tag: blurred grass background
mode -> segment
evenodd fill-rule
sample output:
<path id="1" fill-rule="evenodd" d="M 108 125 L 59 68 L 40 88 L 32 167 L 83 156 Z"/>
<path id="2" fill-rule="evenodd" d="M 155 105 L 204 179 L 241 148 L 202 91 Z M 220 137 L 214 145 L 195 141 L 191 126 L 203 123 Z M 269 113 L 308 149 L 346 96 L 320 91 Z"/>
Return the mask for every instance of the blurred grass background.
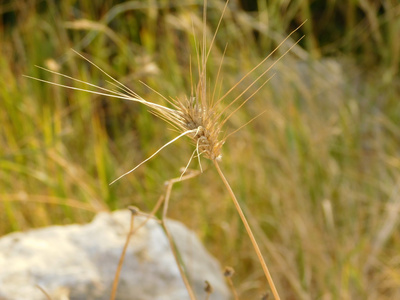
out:
<path id="1" fill-rule="evenodd" d="M 222 67 L 223 80 L 219 87 L 221 96 L 286 37 L 285 36 L 307 18 L 307 23 L 262 67 L 238 86 L 236 96 L 303 34 L 305 38 L 273 68 L 274 78 L 229 121 L 226 131 L 233 131 L 262 111 L 266 113 L 229 138 L 223 149 L 222 167 L 246 211 L 283 299 L 400 299 L 400 242 L 399 227 L 400 197 L 400 83 L 399 79 L 400 39 L 400 6 L 397 0 L 322 1 L 318 0 L 230 2 L 211 54 L 208 69 L 211 84 L 215 80 L 224 49 L 228 45 Z M 149 212 L 164 189 L 163 182 L 180 175 L 179 168 L 185 166 L 193 150 L 186 139 L 170 146 L 154 159 L 114 185 L 108 183 L 143 160 L 176 135 L 161 121 L 147 112 L 147 108 L 134 103 L 64 89 L 23 78 L 23 74 L 62 83 L 72 83 L 34 67 L 42 66 L 103 86 L 106 78 L 94 68 L 72 53 L 71 48 L 86 54 L 94 62 L 149 101 L 163 103 L 161 98 L 138 81 L 144 82 L 167 97 L 183 97 L 190 94 L 190 59 L 195 60 L 196 50 L 193 31 L 199 40 L 202 30 L 202 1 L 83 1 L 27 0 L 23 1 L 2 1 L 0 7 L 0 235 L 13 231 L 49 225 L 88 222 L 96 212 L 134 205 Z M 168 217 L 180 220 L 197 232 L 210 251 L 225 265 L 231 265 L 236 269 L 235 284 L 242 299 L 257 297 L 263 292 L 266 282 L 240 220 L 210 163 L 203 159 L 203 167 L 211 166 L 202 176 L 174 186 Z M 208 1 L 207 36 L 210 41 L 223 7 L 223 1 Z M 256 89 L 258 82 L 243 98 Z"/>

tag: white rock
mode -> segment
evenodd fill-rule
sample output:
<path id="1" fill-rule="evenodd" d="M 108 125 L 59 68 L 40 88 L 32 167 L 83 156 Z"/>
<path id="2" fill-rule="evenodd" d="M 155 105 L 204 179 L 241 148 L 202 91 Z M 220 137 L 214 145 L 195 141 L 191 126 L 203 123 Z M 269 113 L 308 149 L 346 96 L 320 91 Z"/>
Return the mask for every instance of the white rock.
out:
<path id="1" fill-rule="evenodd" d="M 109 299 L 113 280 L 129 227 L 130 219 L 130 212 L 126 210 L 112 213 L 99 213 L 92 222 L 86 225 L 55 226 L 33 230 L 23 233 L 13 233 L 0 238 L 0 299 L 19 300 L 43 300 L 47 298 L 36 285 L 40 286 L 51 296 L 52 300 L 81 299 Z M 126 255 L 121 273 L 117 295 L 117 299 L 154 300 L 187 300 L 189 296 L 181 278 L 166 237 L 160 225 L 154 221 L 150 221 L 132 236 Z M 187 269 L 192 286 L 198 299 L 207 299 L 204 290 L 205 280 L 211 283 L 214 291 L 210 299 L 230 299 L 230 294 L 225 283 L 220 266 L 216 260 L 210 256 L 194 234 L 178 222 L 169 220 L 167 224 L 174 238 Z M 135 227 L 144 220 L 140 217 L 135 217 Z"/>

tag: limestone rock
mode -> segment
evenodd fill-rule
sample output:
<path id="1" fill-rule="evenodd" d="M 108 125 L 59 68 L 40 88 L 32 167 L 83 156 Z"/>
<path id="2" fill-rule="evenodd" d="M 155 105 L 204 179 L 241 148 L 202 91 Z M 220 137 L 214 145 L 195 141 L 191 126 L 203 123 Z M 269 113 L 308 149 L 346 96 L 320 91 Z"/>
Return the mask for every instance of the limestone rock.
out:
<path id="1" fill-rule="evenodd" d="M 84 225 L 55 226 L 33 230 L 23 233 L 13 233 L 0 238 L 0 299 L 15 300 L 40 300 L 47 298 L 36 285 L 38 285 L 50 295 L 52 300 L 79 299 L 92 300 L 109 299 L 112 283 L 129 227 L 130 219 L 130 211 L 124 210 L 111 213 L 99 213 L 91 223 Z M 181 300 L 190 299 L 181 278 L 164 232 L 158 223 L 152 220 L 132 236 L 126 255 L 120 278 L 117 299 L 124 300 Z M 178 247 L 198 299 L 206 299 L 204 288 L 206 279 L 213 286 L 214 292 L 210 299 L 221 300 L 230 298 L 230 294 L 225 284 L 221 268 L 217 261 L 210 256 L 194 234 L 177 221 L 168 220 L 167 225 Z M 135 227 L 144 220 L 140 217 L 135 217 Z"/>

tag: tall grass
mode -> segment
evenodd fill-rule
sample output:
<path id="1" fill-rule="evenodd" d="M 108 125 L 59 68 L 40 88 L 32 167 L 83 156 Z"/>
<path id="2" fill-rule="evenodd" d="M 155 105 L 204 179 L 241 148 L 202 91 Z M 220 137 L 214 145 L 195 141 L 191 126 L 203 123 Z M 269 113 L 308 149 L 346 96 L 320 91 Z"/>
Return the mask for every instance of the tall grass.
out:
<path id="1" fill-rule="evenodd" d="M 228 139 L 223 149 L 224 169 L 254 229 L 283 299 L 398 299 L 400 242 L 396 235 L 400 205 L 399 114 L 399 5 L 394 1 L 385 1 L 378 7 L 360 0 L 345 4 L 327 1 L 320 19 L 321 1 L 292 1 L 287 7 L 284 1 L 268 5 L 258 0 L 258 11 L 246 12 L 233 5 L 225 17 L 211 55 L 208 69 L 210 81 L 215 80 L 226 42 L 228 46 L 224 60 L 222 94 L 273 49 L 295 25 L 308 18 L 308 23 L 299 34 L 306 33 L 306 41 L 274 67 L 276 75 L 228 124 L 232 129 L 239 127 L 265 109 L 265 114 Z M 78 78 L 102 85 L 105 79 L 92 67 L 71 56 L 70 48 L 87 53 L 94 62 L 146 99 L 157 102 L 162 100 L 138 81 L 142 81 L 166 96 L 182 97 L 190 94 L 190 56 L 195 57 L 192 29 L 201 37 L 201 7 L 190 3 L 170 7 L 167 3 L 95 1 L 88 3 L 44 1 L 16 1 L 0 5 L 3 23 L 0 29 L 0 123 L 0 234 L 47 225 L 89 221 L 96 211 L 126 207 L 133 204 L 149 212 L 163 191 L 163 181 L 179 176 L 178 166 L 185 166 L 193 150 L 183 141 L 179 141 L 111 188 L 108 183 L 150 155 L 174 136 L 174 132 L 166 132 L 164 123 L 147 113 L 147 108 L 125 102 L 58 88 L 24 79 L 22 73 L 54 81 L 33 65 L 46 66 Z M 263 292 L 264 279 L 239 219 L 211 167 L 203 176 L 175 185 L 170 203 L 169 216 L 182 221 L 197 232 L 210 250 L 223 264 L 235 266 L 235 285 L 242 299 Z M 211 1 L 208 16 L 207 33 L 212 36 L 223 6 L 219 1 Z M 242 84 L 243 88 L 260 74 L 261 70 Z M 336 58 L 331 63 L 324 60 L 327 56 Z"/>

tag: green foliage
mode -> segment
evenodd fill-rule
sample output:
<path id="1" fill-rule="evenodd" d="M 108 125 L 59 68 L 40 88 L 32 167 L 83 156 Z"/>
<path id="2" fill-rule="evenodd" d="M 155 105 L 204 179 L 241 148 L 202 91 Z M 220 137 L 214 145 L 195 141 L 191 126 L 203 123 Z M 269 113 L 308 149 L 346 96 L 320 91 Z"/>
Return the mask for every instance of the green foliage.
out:
<path id="1" fill-rule="evenodd" d="M 221 165 L 250 218 L 282 299 L 398 299 L 400 241 L 397 236 L 400 205 L 399 65 L 400 7 L 397 1 L 356 1 L 258 1 L 258 10 L 246 13 L 232 3 L 225 15 L 209 58 L 208 71 L 212 91 L 222 59 L 222 74 L 215 93 L 221 96 L 278 45 L 289 32 L 307 17 L 308 21 L 296 35 L 306 34 L 306 38 L 270 71 L 276 76 L 228 121 L 227 134 L 238 128 L 262 111 L 263 115 L 230 137 L 224 147 Z M 74 84 L 70 80 L 47 73 L 33 66 L 43 66 L 98 85 L 106 84 L 107 77 L 72 53 L 71 48 L 84 53 L 98 65 L 148 101 L 166 104 L 162 98 L 140 82 L 141 81 L 168 98 L 190 96 L 191 68 L 195 82 L 197 77 L 196 51 L 202 32 L 202 7 L 192 2 L 172 5 L 167 1 L 37 1 L 11 1 L 0 4 L 1 23 L 0 46 L 0 234 L 46 225 L 89 221 L 96 211 L 134 206 L 149 212 L 162 192 L 164 181 L 180 175 L 179 168 L 185 166 L 194 148 L 183 139 L 170 146 L 148 163 L 112 186 L 108 183 L 143 160 L 176 135 L 165 123 L 147 112 L 147 108 L 137 104 L 57 87 L 23 78 L 23 74 L 65 84 Z M 264 289 L 264 278 L 239 219 L 210 162 L 202 160 L 203 168 L 207 169 L 202 176 L 174 186 L 169 216 L 184 222 L 198 233 L 221 262 L 236 269 L 235 284 L 243 299 L 252 297 Z M 208 1 L 207 38 L 210 43 L 222 11 L 223 1 Z M 224 102 L 229 103 L 280 56 L 276 54 L 238 86 Z M 258 83 L 242 96 L 244 101 L 262 83 Z M 282 54 L 294 40 L 290 40 L 277 52 Z M 199 168 L 195 159 L 191 168 Z"/>

